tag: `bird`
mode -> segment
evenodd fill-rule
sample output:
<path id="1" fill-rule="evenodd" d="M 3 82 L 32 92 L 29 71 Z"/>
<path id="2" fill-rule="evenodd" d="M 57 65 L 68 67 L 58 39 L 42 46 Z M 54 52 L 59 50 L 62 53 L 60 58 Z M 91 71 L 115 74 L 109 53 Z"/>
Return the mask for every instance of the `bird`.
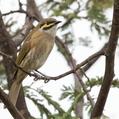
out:
<path id="1" fill-rule="evenodd" d="M 29 32 L 24 41 L 23 45 L 22 45 L 16 60 L 16 64 L 21 67 L 24 71 L 18 68 L 17 69 L 14 74 L 14 77 L 12 85 L 9 92 L 9 98 L 13 105 L 16 105 L 18 97 L 22 83 L 22 81 L 26 78 L 28 74 L 23 71 L 30 72 L 39 69 L 46 61 L 50 53 L 53 48 L 54 45 L 57 28 L 57 25 L 62 21 L 57 21 L 56 19 L 52 18 L 46 18 L 44 19 L 38 23 L 38 25 Z"/>

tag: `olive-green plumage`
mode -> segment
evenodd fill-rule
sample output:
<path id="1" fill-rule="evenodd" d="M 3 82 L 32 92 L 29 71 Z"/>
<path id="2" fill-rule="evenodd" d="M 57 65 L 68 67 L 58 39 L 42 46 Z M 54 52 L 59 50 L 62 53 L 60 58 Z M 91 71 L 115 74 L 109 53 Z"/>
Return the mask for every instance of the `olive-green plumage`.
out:
<path id="1" fill-rule="evenodd" d="M 36 70 L 42 66 L 45 62 L 51 51 L 54 45 L 55 37 L 56 27 L 59 22 L 52 18 L 48 18 L 50 19 L 45 19 L 38 24 L 37 27 L 32 30 L 28 35 L 25 40 L 17 58 L 16 63 L 25 70 L 25 71 L 30 72 L 34 70 Z M 19 69 L 17 69 L 17 71 L 15 73 L 15 78 L 13 83 L 11 87 L 9 95 L 10 99 L 15 106 L 17 101 L 17 100 L 21 86 L 22 82 L 25 78 L 27 75 L 28 74 L 24 72 Z"/>

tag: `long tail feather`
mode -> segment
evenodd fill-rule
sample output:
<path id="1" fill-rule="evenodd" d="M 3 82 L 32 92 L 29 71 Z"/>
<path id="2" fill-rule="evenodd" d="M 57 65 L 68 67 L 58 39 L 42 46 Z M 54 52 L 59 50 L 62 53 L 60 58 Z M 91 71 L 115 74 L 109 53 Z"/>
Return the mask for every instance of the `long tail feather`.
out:
<path id="1" fill-rule="evenodd" d="M 15 81 L 14 81 L 12 85 L 9 93 L 9 97 L 10 99 L 14 106 L 15 104 L 16 106 L 17 99 L 20 91 L 21 85 L 21 83 L 19 83 Z"/>
<path id="2" fill-rule="evenodd" d="M 15 105 L 16 105 L 19 94 L 21 87 L 23 79 L 25 79 L 26 75 L 27 77 L 26 73 L 22 72 L 21 70 L 17 70 L 14 77 L 14 81 L 10 89 L 9 96 L 10 99 L 14 106 Z"/>

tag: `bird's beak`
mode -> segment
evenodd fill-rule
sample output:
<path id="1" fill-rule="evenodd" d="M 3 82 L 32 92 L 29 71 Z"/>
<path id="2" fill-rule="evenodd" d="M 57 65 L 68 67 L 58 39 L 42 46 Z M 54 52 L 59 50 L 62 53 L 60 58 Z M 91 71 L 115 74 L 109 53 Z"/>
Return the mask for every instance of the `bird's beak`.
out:
<path id="1" fill-rule="evenodd" d="M 55 24 L 57 24 L 61 23 L 61 21 L 56 21 Z"/>

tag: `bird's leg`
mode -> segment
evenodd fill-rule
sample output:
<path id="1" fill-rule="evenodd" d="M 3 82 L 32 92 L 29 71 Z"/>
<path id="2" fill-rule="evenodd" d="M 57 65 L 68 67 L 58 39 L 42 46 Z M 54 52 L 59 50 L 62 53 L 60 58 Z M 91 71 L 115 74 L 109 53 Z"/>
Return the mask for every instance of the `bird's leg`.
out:
<path id="1" fill-rule="evenodd" d="M 49 80 L 53 77 L 48 76 L 37 70 L 34 70 L 34 73 L 39 75 L 38 77 L 38 79 L 36 76 L 35 81 L 39 79 L 39 76 L 40 76 L 40 79 L 44 79 L 45 84 L 46 83 L 50 81 Z"/>
<path id="2" fill-rule="evenodd" d="M 34 81 L 36 81 L 42 78 L 43 77 L 40 73 L 39 75 L 34 69 L 32 72 L 33 75 L 32 76 L 34 77 Z"/>

